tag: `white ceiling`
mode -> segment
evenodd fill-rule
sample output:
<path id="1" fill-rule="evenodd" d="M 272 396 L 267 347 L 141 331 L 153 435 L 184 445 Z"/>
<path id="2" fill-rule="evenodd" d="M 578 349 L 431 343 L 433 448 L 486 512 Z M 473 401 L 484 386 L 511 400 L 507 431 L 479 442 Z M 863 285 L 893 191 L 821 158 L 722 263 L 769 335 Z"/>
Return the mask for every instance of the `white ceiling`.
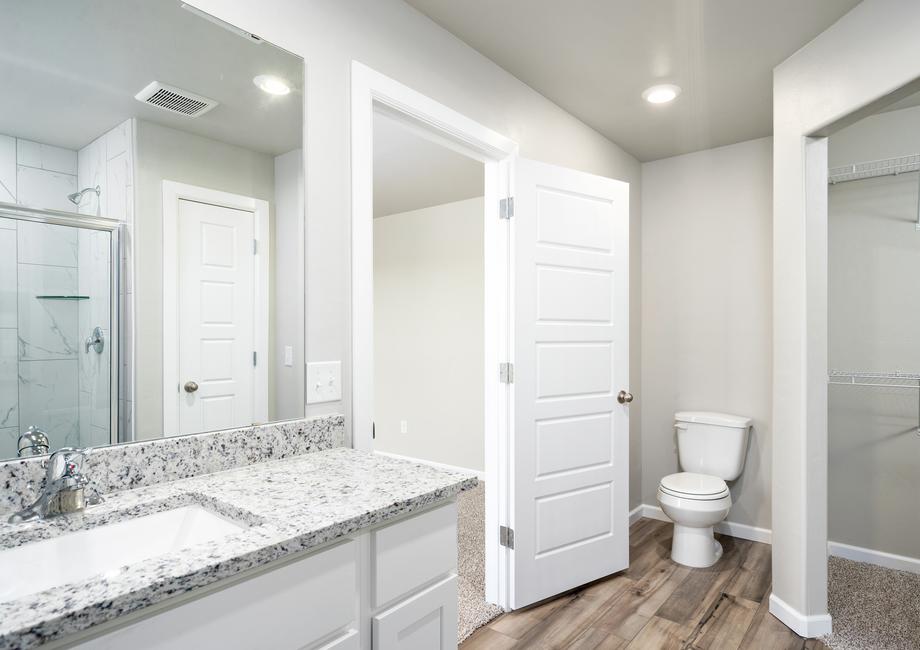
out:
<path id="1" fill-rule="evenodd" d="M 267 43 L 255 43 L 182 8 L 177 0 L 42 0 L 38 2 L 3 2 L 0 56 L 3 84 L 0 132 L 73 149 L 80 148 L 125 119 L 136 117 L 265 153 L 280 154 L 302 146 L 302 60 Z M 221 104 L 200 118 L 189 118 L 144 105 L 133 97 L 153 79 L 217 100 Z M 267 95 L 252 84 L 253 76 L 265 73 L 280 75 L 295 85 L 295 91 L 281 98 Z"/>
<path id="2" fill-rule="evenodd" d="M 577 2 L 544 0 L 406 0 L 443 27 L 643 161 L 652 160 L 769 135 L 772 131 L 772 69 L 855 6 L 860 0 L 584 0 Z M 673 104 L 652 106 L 639 97 L 643 89 L 656 83 L 677 83 L 684 92 Z"/>
<path id="3" fill-rule="evenodd" d="M 379 217 L 481 196 L 484 194 L 484 169 L 483 164 L 427 139 L 385 114 L 374 113 L 374 156 L 373 160 L 374 216 Z"/>

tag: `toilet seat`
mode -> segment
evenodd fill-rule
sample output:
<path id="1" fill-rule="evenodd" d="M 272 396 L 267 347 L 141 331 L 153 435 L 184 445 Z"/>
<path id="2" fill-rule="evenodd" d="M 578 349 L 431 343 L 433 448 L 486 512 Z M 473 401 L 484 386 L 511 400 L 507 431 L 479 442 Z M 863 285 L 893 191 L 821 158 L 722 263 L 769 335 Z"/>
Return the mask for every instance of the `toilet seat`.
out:
<path id="1" fill-rule="evenodd" d="M 715 476 L 689 472 L 680 472 L 663 477 L 660 482 L 659 489 L 664 493 L 679 498 L 693 500 L 715 500 L 722 499 L 729 495 L 729 490 L 724 480 Z"/>

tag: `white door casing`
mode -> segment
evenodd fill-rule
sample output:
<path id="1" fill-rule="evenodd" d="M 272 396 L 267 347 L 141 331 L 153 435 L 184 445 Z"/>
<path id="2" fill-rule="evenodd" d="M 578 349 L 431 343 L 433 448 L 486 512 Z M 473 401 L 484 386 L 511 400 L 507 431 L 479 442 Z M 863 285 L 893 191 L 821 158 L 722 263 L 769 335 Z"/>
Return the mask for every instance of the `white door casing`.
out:
<path id="1" fill-rule="evenodd" d="M 511 568 L 511 606 L 516 609 L 628 567 L 628 406 L 617 403 L 617 391 L 628 388 L 628 183 L 518 158 L 515 170 L 515 214 L 513 220 L 513 273 L 514 355 L 511 526 L 514 532 Z"/>
<path id="2" fill-rule="evenodd" d="M 268 205 L 266 201 L 164 181 L 164 430 L 167 435 L 178 435 L 250 425 L 267 419 L 268 319 Z M 189 393 L 184 387 L 193 381 L 197 389 Z"/>

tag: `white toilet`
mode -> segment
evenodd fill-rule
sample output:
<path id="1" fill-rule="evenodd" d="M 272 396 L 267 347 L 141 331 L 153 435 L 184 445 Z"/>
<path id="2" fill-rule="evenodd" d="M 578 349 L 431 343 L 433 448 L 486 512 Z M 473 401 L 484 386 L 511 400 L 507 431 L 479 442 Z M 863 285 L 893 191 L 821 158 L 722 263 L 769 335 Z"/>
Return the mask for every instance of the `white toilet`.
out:
<path id="1" fill-rule="evenodd" d="M 678 444 L 678 455 L 681 468 L 686 471 L 666 476 L 660 480 L 657 498 L 663 511 L 674 523 L 671 559 L 680 564 L 692 567 L 709 567 L 721 557 L 723 549 L 713 536 L 713 527 L 727 516 L 732 504 L 729 490 L 725 482 L 736 479 L 741 473 L 744 463 L 751 420 L 745 417 L 711 412 L 679 412 L 675 414 Z"/>

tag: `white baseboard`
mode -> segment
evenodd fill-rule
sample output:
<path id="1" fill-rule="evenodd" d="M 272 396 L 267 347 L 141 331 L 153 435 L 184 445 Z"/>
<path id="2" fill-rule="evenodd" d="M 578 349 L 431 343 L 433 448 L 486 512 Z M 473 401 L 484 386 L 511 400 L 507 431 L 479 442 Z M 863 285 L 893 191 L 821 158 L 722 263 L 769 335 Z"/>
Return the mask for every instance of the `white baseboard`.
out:
<path id="1" fill-rule="evenodd" d="M 771 592 L 769 603 L 769 612 L 802 638 L 815 638 L 832 633 L 832 620 L 829 614 L 814 615 L 808 616 L 802 614 Z"/>
<path id="2" fill-rule="evenodd" d="M 920 559 L 907 556 L 898 555 L 881 551 L 830 541 L 827 546 L 829 555 L 860 562 L 868 563 L 891 569 L 910 572 L 920 574 Z"/>
<path id="3" fill-rule="evenodd" d="M 644 506 L 641 504 L 629 512 L 629 524 L 630 526 L 643 517 L 643 510 Z"/>
<path id="4" fill-rule="evenodd" d="M 481 481 L 485 481 L 485 472 L 468 468 L 446 464 L 419 458 L 376 450 L 373 453 L 384 456 L 408 461 L 431 466 L 451 471 L 476 475 L 477 479 Z"/>
<path id="5" fill-rule="evenodd" d="M 734 537 L 767 544 L 771 544 L 772 536 L 772 530 L 728 521 L 722 521 L 714 527 L 715 532 L 728 535 Z M 658 506 L 644 504 L 640 507 L 642 510 L 642 516 L 663 521 L 671 521 Z"/>

